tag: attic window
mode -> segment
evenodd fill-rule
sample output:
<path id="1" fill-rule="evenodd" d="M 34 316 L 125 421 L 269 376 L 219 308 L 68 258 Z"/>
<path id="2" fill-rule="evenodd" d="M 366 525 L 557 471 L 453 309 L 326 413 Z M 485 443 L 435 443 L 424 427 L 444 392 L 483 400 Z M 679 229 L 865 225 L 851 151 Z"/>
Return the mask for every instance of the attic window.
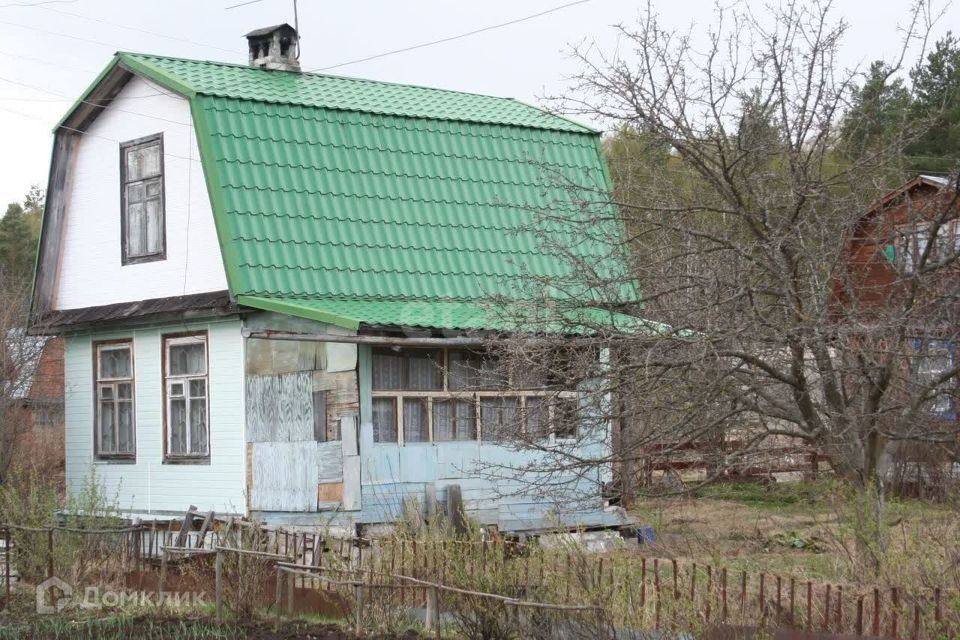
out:
<path id="1" fill-rule="evenodd" d="M 162 133 L 121 144 L 121 227 L 122 261 L 123 265 L 165 259 L 165 234 L 163 156 Z"/>

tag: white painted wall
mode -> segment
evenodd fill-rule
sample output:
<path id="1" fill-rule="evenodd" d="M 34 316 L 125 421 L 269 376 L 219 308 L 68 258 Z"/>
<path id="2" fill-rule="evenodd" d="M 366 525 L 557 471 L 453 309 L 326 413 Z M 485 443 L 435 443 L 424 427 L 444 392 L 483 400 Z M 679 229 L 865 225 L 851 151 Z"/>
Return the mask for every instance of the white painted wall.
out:
<path id="1" fill-rule="evenodd" d="M 245 512 L 244 363 L 244 349 L 240 320 L 231 319 L 70 336 L 66 338 L 65 361 L 66 477 L 69 491 L 80 490 L 92 467 L 108 498 L 117 498 L 118 508 L 136 513 L 160 512 L 183 513 L 192 503 L 202 510 L 214 510 L 218 513 L 241 513 Z M 162 405 L 161 334 L 197 330 L 208 330 L 210 403 L 211 455 L 209 464 L 162 464 Z M 96 462 L 93 457 L 94 394 L 92 341 L 132 337 L 134 345 L 136 435 L 136 463 Z"/>
<path id="2" fill-rule="evenodd" d="M 188 102 L 139 77 L 134 77 L 81 138 L 74 168 L 73 184 L 66 209 L 62 255 L 58 279 L 55 309 L 68 309 L 204 292 L 226 290 L 227 284 Z M 120 179 L 120 143 L 163 132 L 166 230 L 167 253 L 165 260 L 121 266 Z"/>

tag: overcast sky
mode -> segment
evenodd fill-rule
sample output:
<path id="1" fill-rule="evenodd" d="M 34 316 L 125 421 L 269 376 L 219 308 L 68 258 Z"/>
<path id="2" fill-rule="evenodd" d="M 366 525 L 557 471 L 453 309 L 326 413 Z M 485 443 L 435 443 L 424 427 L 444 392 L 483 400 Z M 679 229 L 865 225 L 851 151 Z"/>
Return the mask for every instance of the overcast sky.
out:
<path id="1" fill-rule="evenodd" d="M 117 50 L 246 63 L 244 33 L 258 27 L 293 20 L 292 0 L 265 0 L 229 10 L 225 8 L 242 0 L 98 0 L 54 1 L 27 7 L 42 0 L 0 0 L 0 203 L 20 200 L 31 184 L 45 185 L 52 139 L 51 128 Z M 608 51 L 615 43 L 613 24 L 635 19 L 640 2 L 623 0 L 591 0 L 538 18 L 447 43 L 338 68 L 334 73 L 499 95 L 537 103 L 542 96 L 559 92 L 575 67 L 565 54 L 569 44 L 583 39 L 594 40 Z M 303 68 L 324 67 L 501 23 L 565 4 L 565 0 L 487 0 L 480 2 L 445 0 L 355 0 L 348 2 L 299 0 Z M 852 25 L 844 45 L 843 64 L 851 66 L 893 54 L 899 47 L 897 25 L 904 21 L 908 0 L 836 0 L 837 12 Z M 663 21 L 680 28 L 693 21 L 703 25 L 711 20 L 713 0 L 652 0 Z M 949 5 L 935 35 L 942 35 L 950 24 L 960 24 L 960 9 Z"/>

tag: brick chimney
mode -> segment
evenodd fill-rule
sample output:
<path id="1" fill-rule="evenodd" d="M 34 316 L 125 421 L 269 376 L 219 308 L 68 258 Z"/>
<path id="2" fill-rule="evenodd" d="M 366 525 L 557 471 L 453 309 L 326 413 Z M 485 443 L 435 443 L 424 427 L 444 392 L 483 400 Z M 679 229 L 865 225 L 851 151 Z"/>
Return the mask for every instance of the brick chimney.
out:
<path id="1" fill-rule="evenodd" d="M 298 46 L 299 38 L 296 30 L 288 24 L 284 24 L 258 29 L 246 34 L 249 47 L 249 64 L 254 67 L 264 69 L 300 72 L 300 67 L 298 59 Z"/>

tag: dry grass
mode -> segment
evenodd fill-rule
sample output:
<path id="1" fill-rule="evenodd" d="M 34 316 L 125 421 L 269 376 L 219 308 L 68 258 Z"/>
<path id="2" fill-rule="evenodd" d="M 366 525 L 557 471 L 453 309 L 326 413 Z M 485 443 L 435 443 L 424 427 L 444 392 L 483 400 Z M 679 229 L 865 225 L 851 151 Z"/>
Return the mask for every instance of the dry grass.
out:
<path id="1" fill-rule="evenodd" d="M 674 498 L 649 499 L 637 505 L 635 515 L 640 521 L 654 525 L 659 543 L 643 553 L 714 563 L 736 569 L 791 575 L 801 579 L 859 584 L 876 582 L 916 587 L 960 587 L 960 514 L 955 503 L 938 504 L 915 501 L 890 501 L 884 520 L 887 548 L 880 577 L 865 575 L 857 558 L 850 532 L 849 495 L 829 482 L 805 486 L 761 485 L 727 486 L 705 491 L 703 495 Z"/>

